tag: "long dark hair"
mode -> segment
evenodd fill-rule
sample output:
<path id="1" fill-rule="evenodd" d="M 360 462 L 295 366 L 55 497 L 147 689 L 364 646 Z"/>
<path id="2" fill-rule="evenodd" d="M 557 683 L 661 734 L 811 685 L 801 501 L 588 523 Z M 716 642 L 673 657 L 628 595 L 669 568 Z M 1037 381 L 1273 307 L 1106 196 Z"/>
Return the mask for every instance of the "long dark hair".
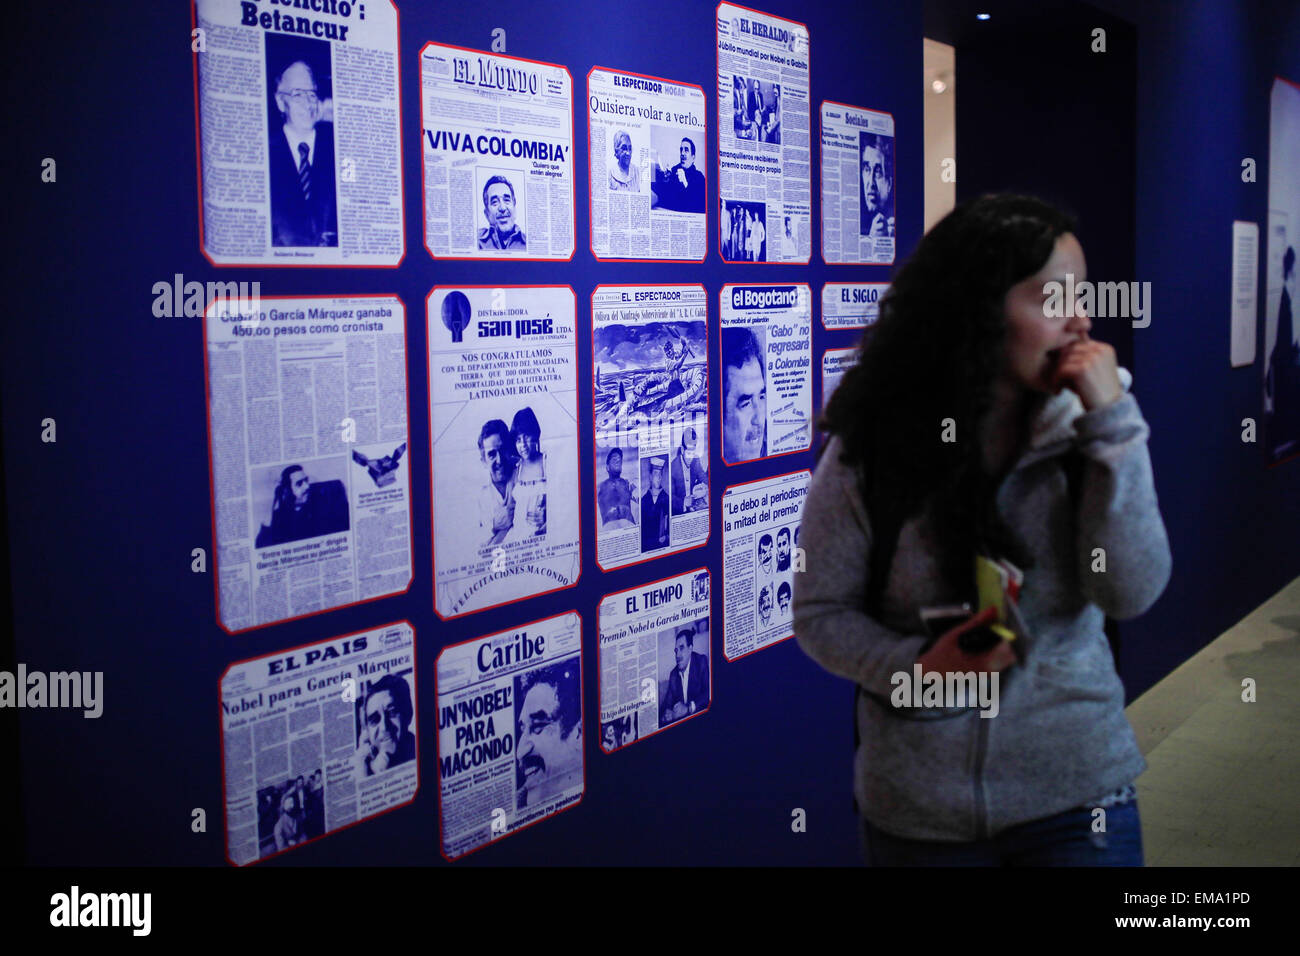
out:
<path id="1" fill-rule="evenodd" d="M 942 569 L 950 583 L 969 582 L 972 553 L 981 541 L 1025 568 L 1030 563 L 1024 549 L 996 517 L 993 499 L 996 488 L 982 467 L 979 428 L 993 404 L 993 384 L 1003 367 L 1006 333 L 1004 301 L 1009 288 L 1043 268 L 1059 236 L 1075 229 L 1073 217 L 1035 198 L 996 193 L 962 203 L 934 226 L 899 270 L 881 303 L 879 320 L 860 343 L 857 365 L 848 371 L 834 393 L 820 424 L 822 429 L 841 438 L 841 461 L 858 470 L 873 527 L 895 530 L 931 505 Z M 949 417 L 955 421 L 955 441 L 942 441 L 942 422 Z"/>

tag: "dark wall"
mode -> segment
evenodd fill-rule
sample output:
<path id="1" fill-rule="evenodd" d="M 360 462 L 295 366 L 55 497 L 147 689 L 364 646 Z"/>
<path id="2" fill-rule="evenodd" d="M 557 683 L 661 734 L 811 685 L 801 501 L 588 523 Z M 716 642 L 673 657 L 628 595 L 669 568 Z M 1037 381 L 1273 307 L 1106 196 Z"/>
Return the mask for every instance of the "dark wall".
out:
<path id="1" fill-rule="evenodd" d="M 7 177 L 6 320 L 0 324 L 4 457 L 18 659 L 34 669 L 104 671 L 104 716 L 92 721 L 70 711 L 22 711 L 20 782 L 28 861 L 37 864 L 217 864 L 224 861 L 217 680 L 231 662 L 404 618 L 416 627 L 423 783 L 414 804 L 278 857 L 267 865 L 439 863 L 433 665 L 442 646 L 571 609 L 583 614 L 587 726 L 596 715 L 595 610 L 601 595 L 706 564 L 715 574 L 713 704 L 706 715 L 609 756 L 599 750 L 594 729 L 586 735 L 587 791 L 581 805 L 464 859 L 460 867 L 512 863 L 850 863 L 857 857 L 850 793 L 851 688 L 817 668 L 790 640 L 729 665 L 722 658 L 720 509 L 707 547 L 605 575 L 595 565 L 593 495 L 581 493 L 585 568 L 577 588 L 443 624 L 432 612 L 428 424 L 423 298 L 435 283 L 500 283 L 501 266 L 486 262 L 434 263 L 422 245 L 418 49 L 429 40 L 485 49 L 493 27 L 506 28 L 509 54 L 565 64 L 575 80 L 576 255 L 571 263 L 515 263 L 506 282 L 573 284 L 578 296 L 578 371 L 590 368 L 590 292 L 597 283 L 703 282 L 713 324 L 721 284 L 741 281 L 885 281 L 889 268 L 801 266 L 723 266 L 713 243 L 705 264 L 596 264 L 589 251 L 583 96 L 588 69 L 602 64 L 715 88 L 714 1 L 665 0 L 648 9 L 611 4 L 482 0 L 469 4 L 399 3 L 407 254 L 399 269 L 214 269 L 199 255 L 190 19 L 186 4 L 83 4 L 71 28 L 38 3 L 15 7 L 1 64 L 12 107 L 0 117 Z M 409 594 L 230 637 L 215 625 L 211 577 L 190 572 L 191 548 L 211 548 L 201 319 L 154 319 L 151 287 L 180 271 L 189 280 L 261 280 L 262 295 L 398 293 L 407 305 L 415 580 Z M 921 13 L 915 6 L 771 1 L 764 10 L 808 23 L 811 36 L 812 102 L 833 99 L 892 112 L 897 123 L 898 248 L 914 247 L 921 227 Z M 721 463 L 715 437 L 710 470 L 715 502 L 725 486 L 813 465 L 812 452 L 730 469 Z M 825 333 L 814 320 L 814 365 L 825 348 L 853 345 L 854 333 Z M 592 448 L 590 392 L 579 387 L 580 450 Z M 41 444 L 39 422 L 56 418 L 58 443 Z M 57 158 L 57 183 L 40 183 L 41 159 Z M 208 832 L 191 833 L 191 809 L 207 810 Z M 820 196 L 814 179 L 814 250 L 820 250 Z M 710 151 L 716 146 L 717 99 L 709 95 Z M 807 813 L 807 833 L 791 833 L 792 809 Z M 716 238 L 716 188 L 710 183 L 709 235 Z M 591 454 L 583 453 L 581 481 L 591 489 Z"/>
<path id="2" fill-rule="evenodd" d="M 1094 319 L 1094 335 L 1112 343 L 1135 377 L 1133 388 L 1148 423 L 1156 486 L 1173 553 L 1173 577 L 1164 595 L 1146 616 L 1118 624 L 1119 669 L 1131 698 L 1142 693 L 1300 573 L 1300 460 L 1267 467 L 1262 445 L 1241 442 L 1243 418 L 1262 424 L 1264 275 L 1260 272 L 1257 358 L 1250 367 L 1229 367 L 1231 224 L 1234 219 L 1260 223 L 1260 262 L 1266 255 L 1269 96 L 1274 74 L 1300 81 L 1300 6 L 1292 2 L 1213 0 L 1192 4 L 1164 0 L 1028 3 L 1011 0 L 987 24 L 976 23 L 974 0 L 933 0 L 926 5 L 926 34 L 957 47 L 958 199 L 1001 187 L 1023 189 L 1063 203 L 1077 213 L 1091 279 L 1151 281 L 1151 325 L 1139 330 L 1120 320 Z M 1241 160 L 1249 155 L 1258 161 L 1258 182 L 1242 183 Z M 1091 52 L 1091 30 L 1106 28 L 1107 53 Z"/>
<path id="3" fill-rule="evenodd" d="M 1173 577 L 1164 598 L 1145 617 L 1121 626 L 1123 652 L 1120 663 L 1131 693 L 1141 692 L 1300 574 L 1300 458 L 1267 469 L 1262 443 L 1242 443 L 1242 419 L 1249 417 L 1262 425 L 1264 275 L 1260 269 L 1257 358 L 1251 367 L 1229 367 L 1231 229 L 1234 218 L 1260 224 L 1260 263 L 1266 255 L 1268 175 L 1300 176 L 1300 170 L 1268 170 L 1269 96 L 1275 74 L 1300 82 L 1300 6 L 1293 2 L 1209 0 L 1201 3 L 1147 2 L 1138 9 L 1138 83 L 1137 278 L 1152 282 L 1154 308 L 1150 327 L 1134 331 L 1136 393 L 1152 429 L 1150 445 L 1158 492 L 1173 551 Z M 1242 158 L 1257 160 L 1258 182 L 1241 182 Z M 1270 676 L 1257 674 L 1262 695 Z M 1273 687 L 1274 693 L 1291 693 L 1291 687 Z"/>
<path id="4" fill-rule="evenodd" d="M 1091 281 L 1130 281 L 1134 276 L 1134 178 L 1137 165 L 1134 92 L 1136 77 L 1135 32 L 1131 25 L 1111 17 L 1098 18 L 1083 4 L 1055 2 L 980 22 L 968 17 L 956 31 L 956 137 L 958 202 L 989 192 L 1010 191 L 1037 195 L 1075 215 Z M 1131 368 L 1131 326 L 1122 320 L 1094 320 L 1094 336 L 1116 346 L 1120 363 Z M 1106 52 L 1092 53 L 1092 28 L 1105 28 Z"/>

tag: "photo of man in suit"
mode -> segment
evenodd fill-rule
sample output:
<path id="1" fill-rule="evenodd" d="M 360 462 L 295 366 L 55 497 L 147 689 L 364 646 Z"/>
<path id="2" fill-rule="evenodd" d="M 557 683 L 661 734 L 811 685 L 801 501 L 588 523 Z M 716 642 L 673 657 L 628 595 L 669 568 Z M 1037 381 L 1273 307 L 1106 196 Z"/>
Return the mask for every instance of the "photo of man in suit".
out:
<path id="1" fill-rule="evenodd" d="M 687 426 L 683 431 L 680 445 L 670 467 L 672 515 L 678 515 L 688 512 L 707 510 L 706 474 L 697 457 L 697 433 L 693 427 Z M 700 497 L 695 496 L 697 491 L 704 492 Z"/>
<path id="2" fill-rule="evenodd" d="M 640 507 L 641 529 L 641 552 L 645 552 L 669 546 L 669 493 L 661 487 L 665 462 L 662 457 L 653 457 L 649 463 L 649 488 L 641 498 Z"/>
<path id="3" fill-rule="evenodd" d="M 693 651 L 695 629 L 688 626 L 680 629 L 675 636 L 674 645 L 675 665 L 670 671 L 667 678 L 667 688 L 663 700 L 661 726 L 705 710 L 709 703 L 710 682 L 707 656 Z"/>
<path id="4" fill-rule="evenodd" d="M 271 128 L 269 149 L 272 245 L 276 247 L 338 246 L 333 124 L 322 119 L 322 102 L 314 73 L 306 62 L 298 58 L 287 65 L 275 79 L 272 96 L 281 120 L 280 126 Z"/>

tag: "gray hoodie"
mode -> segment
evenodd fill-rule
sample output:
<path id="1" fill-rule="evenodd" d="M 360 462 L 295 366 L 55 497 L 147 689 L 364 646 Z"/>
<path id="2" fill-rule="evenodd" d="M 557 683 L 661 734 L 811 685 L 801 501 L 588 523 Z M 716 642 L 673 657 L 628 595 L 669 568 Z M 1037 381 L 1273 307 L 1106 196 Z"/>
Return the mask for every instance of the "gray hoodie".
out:
<path id="1" fill-rule="evenodd" d="M 1088 804 L 1133 781 L 1146 767 L 1123 709 L 1124 694 L 1103 629 L 1104 616 L 1125 620 L 1144 613 L 1165 589 L 1172 568 L 1168 540 L 1158 507 L 1147 445 L 1149 430 L 1130 391 L 1131 373 L 1121 367 L 1122 398 L 1086 413 L 1077 395 L 1066 388 L 1046 401 L 1032 424 L 1029 445 L 997 491 L 998 513 L 1028 547 L 1035 565 L 1025 571 L 1019 610 L 1027 628 L 1023 662 L 1000 673 L 999 714 L 982 719 L 974 707 L 952 720 L 919 720 L 889 706 L 894 673 L 908 672 L 927 641 L 918 609 L 962 600 L 941 583 L 927 514 L 903 524 L 877 621 L 864 611 L 871 533 L 854 472 L 839 461 L 841 443 L 833 437 L 812 478 L 804 508 L 800 536 L 807 570 L 794 576 L 794 626 L 801 648 L 826 669 L 862 685 L 857 711 L 860 741 L 855 760 L 855 791 L 859 808 L 874 826 L 899 837 L 963 842 L 985 838 L 1008 827 Z M 1085 457 L 1076 519 L 1061 459 L 1074 444 Z M 1104 571 L 1094 571 L 1096 548 L 1104 549 Z"/>

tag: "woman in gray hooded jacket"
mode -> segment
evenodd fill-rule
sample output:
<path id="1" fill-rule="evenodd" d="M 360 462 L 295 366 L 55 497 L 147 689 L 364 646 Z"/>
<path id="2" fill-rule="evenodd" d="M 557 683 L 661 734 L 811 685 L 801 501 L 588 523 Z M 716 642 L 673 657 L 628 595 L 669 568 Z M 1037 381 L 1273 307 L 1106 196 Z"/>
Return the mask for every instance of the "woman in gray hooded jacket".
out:
<path id="1" fill-rule="evenodd" d="M 992 194 L 959 206 L 928 233 L 892 282 L 875 325 L 827 408 L 822 428 L 830 435 L 808 491 L 801 527 L 806 571 L 795 576 L 794 625 L 800 645 L 821 667 L 857 683 L 855 783 L 866 861 L 876 865 L 1142 865 L 1134 780 L 1146 767 L 1123 709 L 1124 694 L 1102 626 L 1107 615 L 1120 620 L 1143 614 L 1168 583 L 1172 559 L 1156 499 L 1144 420 L 1112 346 L 1090 339 L 1091 320 L 1077 304 L 1061 302 L 1060 290 L 1081 288 L 1087 267 L 1070 218 L 1034 198 Z M 959 640 L 969 624 L 932 639 L 921 624 L 920 608 L 976 601 L 973 566 L 976 552 L 1008 559 L 1025 573 L 1017 609 L 1023 634 L 986 650 L 966 651 Z M 994 691 L 980 706 L 931 706 L 899 688 L 933 672 L 954 688 L 957 674 Z"/>

